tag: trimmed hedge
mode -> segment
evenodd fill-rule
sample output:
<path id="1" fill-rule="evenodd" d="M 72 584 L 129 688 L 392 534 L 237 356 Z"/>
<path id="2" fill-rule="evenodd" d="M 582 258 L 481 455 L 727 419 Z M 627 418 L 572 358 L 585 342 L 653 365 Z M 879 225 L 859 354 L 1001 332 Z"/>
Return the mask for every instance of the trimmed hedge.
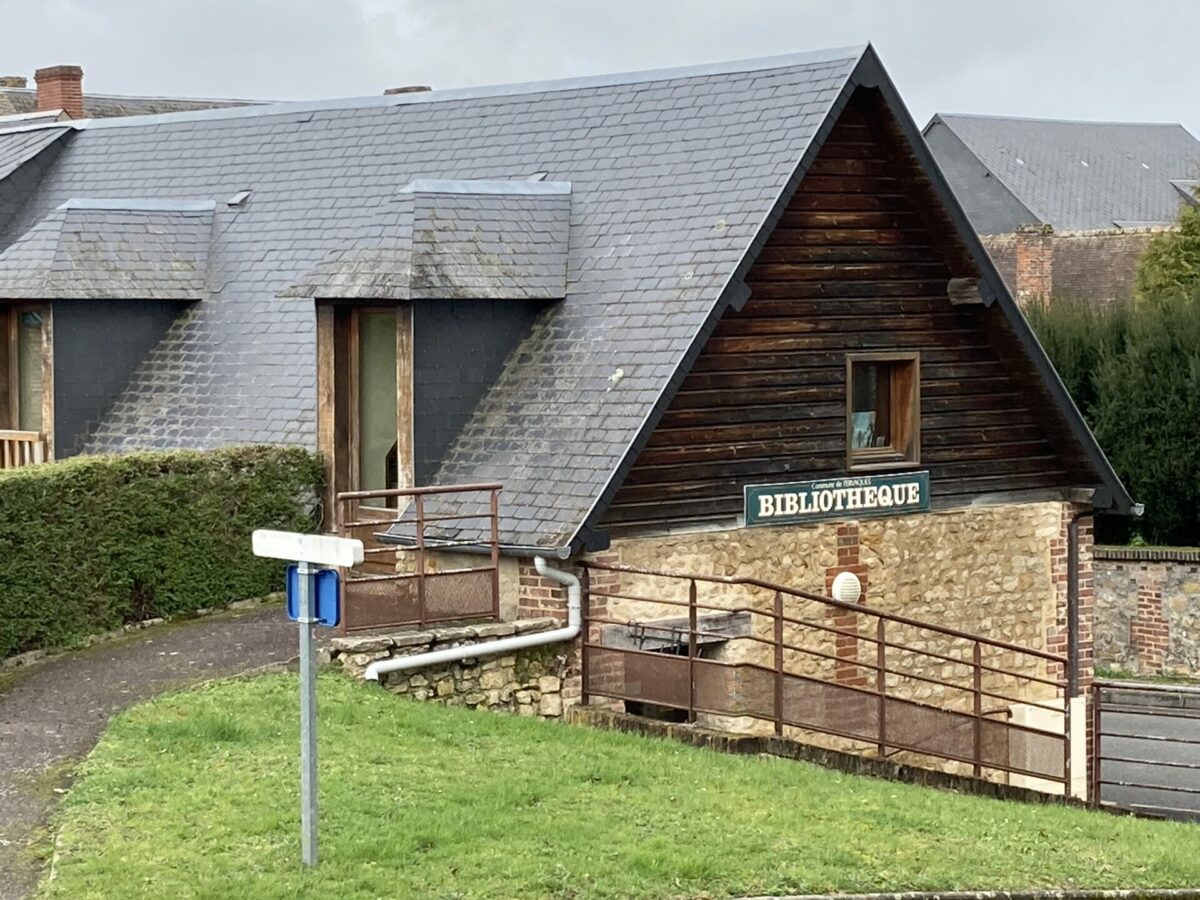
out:
<path id="1" fill-rule="evenodd" d="M 301 531 L 314 530 L 322 483 L 322 467 L 318 456 L 297 448 L 246 447 L 207 452 L 175 451 L 87 457 L 0 473 L 0 658 L 23 651 L 72 644 L 87 635 L 148 618 L 183 613 L 268 593 L 282 587 L 283 564 L 253 557 L 250 546 L 250 531 L 262 527 Z"/>

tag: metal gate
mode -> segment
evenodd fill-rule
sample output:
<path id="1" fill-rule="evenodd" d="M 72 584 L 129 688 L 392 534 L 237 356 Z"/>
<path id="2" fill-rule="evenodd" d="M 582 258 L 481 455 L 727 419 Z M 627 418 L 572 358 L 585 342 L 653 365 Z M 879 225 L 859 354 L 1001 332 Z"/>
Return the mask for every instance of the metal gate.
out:
<path id="1" fill-rule="evenodd" d="M 1130 683 L 1097 682 L 1093 688 L 1094 742 L 1093 749 L 1093 800 L 1100 805 L 1170 818 L 1200 821 L 1200 688 Z"/>

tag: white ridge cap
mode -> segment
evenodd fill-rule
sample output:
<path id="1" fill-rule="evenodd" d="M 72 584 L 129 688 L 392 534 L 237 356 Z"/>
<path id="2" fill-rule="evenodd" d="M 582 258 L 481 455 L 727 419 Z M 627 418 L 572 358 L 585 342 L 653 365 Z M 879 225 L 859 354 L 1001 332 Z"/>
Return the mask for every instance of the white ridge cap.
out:
<path id="1" fill-rule="evenodd" d="M 780 55 L 676 67 L 528 82 L 352 98 L 309 101 L 284 101 L 254 105 L 205 109 L 148 115 L 78 120 L 68 124 L 80 130 L 116 128 L 307 113 L 345 109 L 400 106 L 405 105 L 596 88 L 684 78 L 758 71 L 855 59 L 863 54 L 869 45 L 865 44 Z"/>
<path id="2" fill-rule="evenodd" d="M 558 195 L 571 193 L 571 182 L 556 182 L 520 180 L 464 180 L 442 179 L 417 179 L 399 189 L 399 193 L 441 193 L 486 194 Z"/>
<path id="3" fill-rule="evenodd" d="M 205 212 L 214 211 L 216 206 L 215 201 L 209 200 L 188 201 L 184 200 L 134 198 L 123 199 L 104 198 L 71 198 L 56 208 L 62 210 L 78 209 L 85 210 L 138 211 L 171 212 Z"/>

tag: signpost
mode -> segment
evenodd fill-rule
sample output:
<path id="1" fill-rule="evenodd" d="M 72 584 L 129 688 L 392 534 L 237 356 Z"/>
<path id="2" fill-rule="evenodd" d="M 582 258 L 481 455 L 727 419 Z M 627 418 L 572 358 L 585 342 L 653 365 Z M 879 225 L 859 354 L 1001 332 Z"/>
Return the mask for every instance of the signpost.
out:
<path id="1" fill-rule="evenodd" d="M 252 536 L 252 546 L 255 556 L 292 561 L 296 564 L 287 570 L 288 616 L 299 623 L 301 760 L 301 839 L 303 864 L 316 867 L 318 858 L 317 827 L 317 761 L 316 688 L 313 625 L 335 626 L 340 621 L 340 587 L 336 570 L 317 568 L 322 565 L 348 567 L 361 563 L 364 557 L 361 541 L 322 535 L 313 535 L 257 529 Z"/>
<path id="2" fill-rule="evenodd" d="M 744 517 L 746 526 L 799 523 L 836 518 L 857 518 L 927 511 L 930 507 L 929 475 L 926 470 L 899 474 L 872 475 L 780 484 L 748 485 L 744 487 Z"/>

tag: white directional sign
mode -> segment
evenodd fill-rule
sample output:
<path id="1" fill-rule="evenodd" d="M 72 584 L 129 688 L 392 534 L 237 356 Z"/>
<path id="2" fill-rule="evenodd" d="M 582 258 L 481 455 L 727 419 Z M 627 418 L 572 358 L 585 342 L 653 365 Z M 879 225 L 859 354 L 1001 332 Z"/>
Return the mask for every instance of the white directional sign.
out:
<path id="1" fill-rule="evenodd" d="M 316 535 L 260 529 L 252 533 L 252 550 L 256 556 L 295 562 L 295 597 L 289 596 L 289 608 L 295 606 L 295 619 L 299 625 L 300 720 L 301 745 L 301 854 L 304 865 L 312 867 L 318 863 L 318 822 L 316 665 L 312 627 L 320 622 L 317 593 L 320 589 L 317 579 L 323 573 L 315 566 L 351 567 L 364 561 L 362 541 L 326 535 Z M 290 573 L 287 580 L 289 595 L 293 593 Z M 336 573 L 328 572 L 333 578 L 336 591 Z"/>
<path id="2" fill-rule="evenodd" d="M 259 529 L 252 533 L 252 550 L 256 556 L 296 562 L 301 561 L 328 566 L 351 567 L 361 563 L 364 558 L 362 541 L 327 535 L 308 534 Z"/>

